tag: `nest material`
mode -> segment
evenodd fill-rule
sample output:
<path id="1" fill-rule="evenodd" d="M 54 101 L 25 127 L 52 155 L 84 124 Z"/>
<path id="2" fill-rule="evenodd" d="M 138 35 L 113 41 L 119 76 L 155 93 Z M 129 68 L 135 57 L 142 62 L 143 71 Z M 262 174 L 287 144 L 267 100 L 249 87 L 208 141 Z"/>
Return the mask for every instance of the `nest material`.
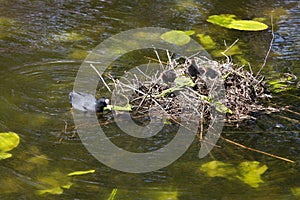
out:
<path id="1" fill-rule="evenodd" d="M 191 58 L 170 59 L 168 63 L 164 64 L 161 63 L 157 70 L 151 71 L 149 66 L 143 69 L 138 69 L 134 72 L 128 72 L 125 77 L 115 83 L 117 93 L 115 95 L 113 103 L 117 105 L 126 102 L 132 105 L 133 116 L 146 115 L 151 111 L 157 112 L 154 116 L 163 117 L 160 115 L 179 123 L 183 118 L 186 120 L 193 120 L 193 116 L 197 116 L 205 120 L 211 120 L 214 110 L 218 113 L 225 114 L 228 120 L 232 120 L 239 121 L 249 117 L 252 112 L 260 111 L 265 109 L 260 100 L 265 97 L 267 92 L 264 86 L 263 77 L 256 77 L 251 73 L 240 67 L 231 63 L 220 63 L 208 59 L 204 57 L 193 57 Z M 122 102 L 120 97 L 124 97 Z"/>

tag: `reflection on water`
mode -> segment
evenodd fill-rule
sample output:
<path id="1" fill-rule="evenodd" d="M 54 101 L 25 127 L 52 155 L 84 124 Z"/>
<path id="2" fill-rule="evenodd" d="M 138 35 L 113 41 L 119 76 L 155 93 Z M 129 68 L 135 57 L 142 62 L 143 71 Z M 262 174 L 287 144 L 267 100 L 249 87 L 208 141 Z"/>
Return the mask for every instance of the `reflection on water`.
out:
<path id="1" fill-rule="evenodd" d="M 2 0 L 0 8 L 0 91 L 0 132 L 9 131 L 17 132 L 21 138 L 21 143 L 13 152 L 13 158 L 0 161 L 0 199 L 22 198 L 37 199 L 35 193 L 40 178 L 57 172 L 66 174 L 73 171 L 95 169 L 96 173 L 78 177 L 74 180 L 75 184 L 61 195 L 62 199 L 72 198 L 108 199 L 114 188 L 118 188 L 114 199 L 219 199 L 225 196 L 229 199 L 253 198 L 280 199 L 293 198 L 291 188 L 297 188 L 300 176 L 299 167 L 268 157 L 256 153 L 243 150 L 219 140 L 219 145 L 224 148 L 215 148 L 210 157 L 201 160 L 197 159 L 199 147 L 196 141 L 184 156 L 168 167 L 151 173 L 141 174 L 127 174 L 113 170 L 101 164 L 88 153 L 75 133 L 68 98 L 80 63 L 87 53 L 106 38 L 121 31 L 144 26 L 160 26 L 165 28 L 187 30 L 192 28 L 214 37 L 221 47 L 225 38 L 229 44 L 239 38 L 244 52 L 248 60 L 253 61 L 253 68 L 263 61 L 271 37 L 270 31 L 253 33 L 229 30 L 206 23 L 205 18 L 211 14 L 232 13 L 244 19 L 251 19 L 255 17 L 269 17 L 270 11 L 279 9 L 287 11 L 274 16 L 275 28 L 274 52 L 268 64 L 280 72 L 291 71 L 299 75 L 299 19 L 299 6 L 297 1 L 226 1 L 218 0 L 196 1 L 113 1 L 28 1 Z M 293 160 L 300 160 L 299 133 L 299 89 L 285 94 L 278 94 L 272 102 L 289 109 L 272 115 L 258 115 L 256 120 L 250 120 L 238 127 L 226 127 L 222 135 L 255 148 L 286 157 Z M 212 160 L 212 158 L 229 162 L 240 162 L 246 160 L 256 160 L 268 166 L 268 171 L 261 177 L 265 182 L 255 189 L 237 182 L 218 178 L 208 178 L 199 169 L 201 164 Z M 113 124 L 103 125 L 107 133 L 121 145 L 123 141 L 129 139 L 119 133 L 117 128 Z M 124 141 L 124 145 L 131 145 L 130 141 Z M 124 70 L 122 63 L 116 66 Z M 59 138 L 63 138 L 62 143 L 58 144 Z M 6 22 L 1 21 L 5 18 Z"/>

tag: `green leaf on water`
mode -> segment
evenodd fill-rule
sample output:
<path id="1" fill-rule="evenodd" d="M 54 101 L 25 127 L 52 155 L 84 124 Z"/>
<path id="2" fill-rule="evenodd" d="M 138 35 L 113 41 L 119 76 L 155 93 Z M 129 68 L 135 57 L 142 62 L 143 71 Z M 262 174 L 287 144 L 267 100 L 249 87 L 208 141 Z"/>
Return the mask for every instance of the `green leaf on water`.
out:
<path id="1" fill-rule="evenodd" d="M 108 199 L 106 200 L 115 200 L 115 197 L 117 193 L 118 189 L 116 188 L 114 188 L 111 193 Z"/>
<path id="2" fill-rule="evenodd" d="M 56 172 L 53 172 L 49 175 L 43 176 L 38 178 L 37 181 L 40 184 L 36 186 L 39 188 L 36 192 L 38 195 L 42 195 L 47 193 L 54 194 L 62 194 L 64 190 L 62 189 L 69 189 L 73 184 L 71 181 L 71 177 L 66 176 L 65 174 L 58 171 L 54 171 Z"/>
<path id="3" fill-rule="evenodd" d="M 250 31 L 258 31 L 265 30 L 269 27 L 265 24 L 257 21 L 249 20 L 234 20 L 229 24 L 228 28 L 239 30 Z"/>
<path id="4" fill-rule="evenodd" d="M 260 166 L 260 163 L 256 161 L 247 161 L 239 164 L 238 169 L 239 175 L 237 175 L 237 178 L 244 182 L 252 187 L 256 188 L 259 187 L 259 183 L 263 183 L 264 182 L 261 178 L 261 175 L 269 168 L 265 165 Z"/>
<path id="5" fill-rule="evenodd" d="M 254 188 L 255 188 L 259 187 L 259 183 L 265 182 L 261 179 L 261 175 L 269 168 L 265 165 L 261 165 L 259 162 L 255 161 L 246 161 L 241 163 L 237 166 L 219 161 L 212 161 L 202 165 L 199 170 L 205 173 L 210 177 L 221 177 L 225 178 L 229 180 L 238 180 L 243 182 Z"/>
<path id="6" fill-rule="evenodd" d="M 235 15 L 227 14 L 222 14 L 220 15 L 212 15 L 208 17 L 207 22 L 209 22 L 220 26 L 225 27 L 227 28 L 236 17 Z"/>
<path id="7" fill-rule="evenodd" d="M 214 49 L 216 48 L 216 44 L 213 40 L 209 35 L 199 34 L 197 34 L 198 39 L 199 37 L 200 42 L 206 50 Z"/>
<path id="8" fill-rule="evenodd" d="M 189 31 L 184 31 L 185 34 L 189 36 L 190 36 L 196 33 L 195 32 L 194 30 L 187 30 Z"/>
<path id="9" fill-rule="evenodd" d="M 223 14 L 219 15 L 213 15 L 208 17 L 207 21 L 214 24 L 227 28 L 232 29 L 248 31 L 258 31 L 265 30 L 269 27 L 267 25 L 261 22 L 256 21 L 252 20 L 238 20 L 235 15 L 226 14 Z"/>
<path id="10" fill-rule="evenodd" d="M 3 132 L 5 133 L 0 133 L 0 160 L 8 158 L 12 156 L 12 154 L 6 152 L 11 150 L 18 146 L 19 142 L 20 142 L 20 138 L 19 138 L 18 134 L 17 134 L 13 132 Z"/>
<path id="11" fill-rule="evenodd" d="M 210 177 L 223 177 L 229 179 L 233 179 L 234 177 L 237 173 L 236 169 L 232 164 L 228 164 L 220 161 L 212 161 L 204 164 L 200 167 L 200 171 L 204 172 Z"/>
<path id="12" fill-rule="evenodd" d="M 294 196 L 299 197 L 300 199 L 300 187 L 292 187 L 291 190 Z"/>
<path id="13" fill-rule="evenodd" d="M 166 42 L 180 46 L 182 46 L 190 42 L 190 37 L 183 31 L 173 30 L 168 32 L 167 32 L 161 35 L 160 38 L 166 41 Z"/>
<path id="14" fill-rule="evenodd" d="M 76 171 L 68 174 L 68 176 L 82 175 L 86 174 L 93 173 L 96 171 L 94 170 L 88 170 L 86 171 Z"/>

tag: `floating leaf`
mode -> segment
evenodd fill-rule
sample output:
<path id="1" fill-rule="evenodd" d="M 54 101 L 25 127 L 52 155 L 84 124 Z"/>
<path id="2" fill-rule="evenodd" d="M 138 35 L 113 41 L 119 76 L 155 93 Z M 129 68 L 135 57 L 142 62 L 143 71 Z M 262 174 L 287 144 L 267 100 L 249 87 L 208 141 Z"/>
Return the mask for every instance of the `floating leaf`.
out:
<path id="1" fill-rule="evenodd" d="M 239 30 L 250 31 L 259 31 L 267 29 L 269 27 L 265 24 L 257 21 L 251 20 L 237 20 L 235 15 L 222 14 L 220 15 L 216 15 L 208 16 L 210 17 L 206 20 L 209 22 L 226 28 Z"/>
<path id="2" fill-rule="evenodd" d="M 11 150 L 18 146 L 20 140 L 19 135 L 13 132 L 6 132 L 4 133 L 0 133 L 0 160 L 8 158 L 12 156 L 12 154 L 6 152 Z"/>
<path id="3" fill-rule="evenodd" d="M 106 200 L 114 200 L 117 193 L 118 189 L 114 188 L 111 193 L 108 199 Z"/>
<path id="4" fill-rule="evenodd" d="M 295 89 L 297 84 L 297 77 L 294 75 L 292 74 L 286 73 L 282 75 L 274 74 L 279 78 L 276 78 L 272 80 L 268 81 L 269 87 L 269 88 L 272 92 L 277 93 L 283 92 Z"/>
<path id="5" fill-rule="evenodd" d="M 299 197 L 300 199 L 300 187 L 294 187 L 292 188 L 291 189 L 291 190 L 294 196 Z"/>
<path id="6" fill-rule="evenodd" d="M 228 28 L 230 28 L 239 30 L 250 31 L 258 31 L 265 30 L 269 27 L 265 24 L 257 21 L 249 20 L 234 20 L 229 24 Z"/>
<path id="7" fill-rule="evenodd" d="M 225 52 L 225 55 L 229 56 L 237 55 L 241 55 L 242 53 L 242 52 L 239 47 L 238 45 L 235 45 Z M 222 53 L 226 50 L 216 50 L 212 52 L 212 55 L 215 57 L 223 57 L 224 55 Z"/>
<path id="8" fill-rule="evenodd" d="M 174 44 L 180 46 L 182 46 L 190 42 L 190 37 L 183 31 L 172 30 L 172 31 L 167 32 L 163 34 L 160 36 L 161 38 L 162 39 L 169 43 Z"/>
<path id="9" fill-rule="evenodd" d="M 55 172 L 54 172 L 50 175 L 38 178 L 37 182 L 41 184 L 39 185 L 38 186 L 39 190 L 37 190 L 37 194 L 41 195 L 46 193 L 57 194 L 61 194 L 63 193 L 63 189 L 69 189 L 72 185 L 71 178 L 66 176 L 66 175 L 58 171 L 57 171 Z"/>
<path id="10" fill-rule="evenodd" d="M 88 170 L 86 171 L 76 171 L 68 174 L 68 176 L 82 175 L 86 174 L 93 173 L 96 171 L 94 170 Z"/>
<path id="11" fill-rule="evenodd" d="M 264 182 L 261 178 L 261 176 L 268 168 L 266 165 L 260 166 L 260 163 L 256 161 L 247 161 L 239 164 L 238 169 L 239 173 L 240 174 L 236 177 L 252 187 L 257 188 L 259 185 L 259 183 L 263 183 Z"/>
<path id="12" fill-rule="evenodd" d="M 187 30 L 189 31 L 184 31 L 186 35 L 190 36 L 196 33 L 195 32 L 194 30 Z"/>
<path id="13" fill-rule="evenodd" d="M 6 159 L 12 157 L 12 154 L 10 153 L 0 152 L 0 160 Z"/>
<path id="14" fill-rule="evenodd" d="M 220 15 L 213 15 L 208 17 L 207 22 L 209 22 L 220 26 L 225 27 L 227 28 L 236 17 L 235 15 L 227 14 L 222 14 Z"/>
<path id="15" fill-rule="evenodd" d="M 207 173 L 208 176 L 213 177 L 223 177 L 229 179 L 230 179 L 234 178 L 234 174 L 235 176 L 237 172 L 234 166 L 230 164 L 227 164 L 223 162 L 219 161 L 213 161 L 206 163 L 201 166 L 200 170 L 203 172 Z"/>
<path id="16" fill-rule="evenodd" d="M 216 48 L 216 44 L 209 35 L 199 34 L 197 34 L 197 36 L 199 39 L 201 43 L 204 47 L 207 50 L 214 49 Z"/>
<path id="17" fill-rule="evenodd" d="M 220 161 L 212 161 L 202 165 L 200 168 L 201 171 L 206 173 L 208 176 L 213 177 L 221 177 L 225 178 L 229 180 L 240 180 L 254 188 L 255 188 L 259 187 L 259 183 L 264 183 L 260 176 L 269 168 L 265 165 L 261 166 L 259 162 L 255 161 L 248 161 L 240 163 L 236 168 L 234 165 L 225 163 Z"/>

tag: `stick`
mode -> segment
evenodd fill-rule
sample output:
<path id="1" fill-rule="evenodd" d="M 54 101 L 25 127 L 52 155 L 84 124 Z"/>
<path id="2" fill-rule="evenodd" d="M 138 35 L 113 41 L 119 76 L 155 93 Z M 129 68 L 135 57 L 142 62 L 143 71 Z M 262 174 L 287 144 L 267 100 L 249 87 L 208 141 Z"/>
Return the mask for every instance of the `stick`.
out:
<path id="1" fill-rule="evenodd" d="M 235 142 L 231 140 L 227 139 L 223 137 L 219 137 L 221 138 L 225 140 L 225 141 L 240 147 L 245 149 L 259 153 L 275 158 L 288 162 L 293 163 L 295 163 L 295 161 L 285 158 L 272 154 L 266 152 L 251 148 L 241 144 Z"/>
<path id="2" fill-rule="evenodd" d="M 90 64 L 90 66 L 93 70 L 94 68 L 94 70 L 100 78 L 104 84 L 106 88 L 107 88 L 110 93 L 112 93 L 111 89 L 109 87 L 106 83 L 103 78 L 99 72 L 95 67 L 95 66 L 92 65 L 94 64 Z"/>
<path id="3" fill-rule="evenodd" d="M 256 74 L 255 78 L 259 75 L 261 71 L 265 66 L 268 58 L 271 51 L 275 36 L 274 33 L 273 17 L 271 14 L 271 27 L 272 27 L 271 31 L 272 37 L 269 47 L 268 51 L 264 59 L 264 61 L 262 65 L 257 73 L 257 76 Z"/>

